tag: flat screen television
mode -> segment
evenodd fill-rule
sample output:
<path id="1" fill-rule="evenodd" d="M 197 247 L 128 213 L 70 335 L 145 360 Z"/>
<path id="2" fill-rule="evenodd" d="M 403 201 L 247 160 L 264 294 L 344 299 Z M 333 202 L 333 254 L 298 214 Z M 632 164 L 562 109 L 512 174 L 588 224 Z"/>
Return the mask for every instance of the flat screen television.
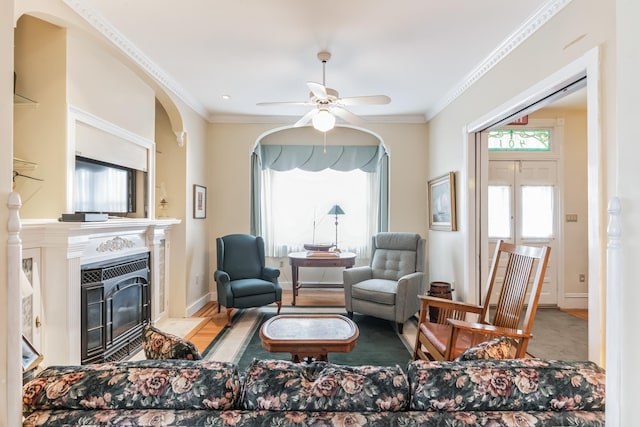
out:
<path id="1" fill-rule="evenodd" d="M 74 208 L 75 212 L 90 213 L 104 213 L 122 215 L 136 211 L 136 171 L 133 169 L 88 158 L 77 156 L 75 157 Z"/>

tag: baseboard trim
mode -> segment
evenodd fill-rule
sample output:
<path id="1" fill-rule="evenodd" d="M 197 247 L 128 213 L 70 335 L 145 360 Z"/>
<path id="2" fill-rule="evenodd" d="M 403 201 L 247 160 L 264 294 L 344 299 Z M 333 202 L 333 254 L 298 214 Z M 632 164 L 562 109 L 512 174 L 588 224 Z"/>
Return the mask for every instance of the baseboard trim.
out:
<path id="1" fill-rule="evenodd" d="M 212 293 L 210 292 L 204 295 L 193 303 L 188 306 L 187 309 L 187 314 L 186 312 L 187 317 L 191 317 L 209 302 L 216 299 L 212 299 Z"/>
<path id="2" fill-rule="evenodd" d="M 564 295 L 562 303 L 560 304 L 560 308 L 567 309 L 588 309 L 588 293 L 568 293 Z"/>

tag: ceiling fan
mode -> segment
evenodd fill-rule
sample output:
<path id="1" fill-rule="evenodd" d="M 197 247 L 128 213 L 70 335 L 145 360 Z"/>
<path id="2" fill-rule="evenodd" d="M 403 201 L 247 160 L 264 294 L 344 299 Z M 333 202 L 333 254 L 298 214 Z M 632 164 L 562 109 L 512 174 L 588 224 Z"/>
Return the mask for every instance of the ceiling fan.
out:
<path id="1" fill-rule="evenodd" d="M 256 104 L 267 106 L 275 105 L 284 106 L 315 106 L 295 123 L 293 127 L 300 127 L 306 125 L 310 120 L 314 128 L 320 131 L 325 132 L 333 128 L 336 120 L 336 116 L 351 124 L 360 125 L 366 123 L 365 120 L 343 107 L 346 106 L 387 104 L 391 101 L 389 97 L 384 95 L 379 95 L 348 97 L 341 98 L 336 90 L 325 86 L 325 68 L 327 61 L 331 58 L 331 54 L 326 51 L 322 51 L 317 54 L 317 58 L 322 62 L 323 68 L 323 77 L 322 84 L 314 82 L 307 82 L 310 92 L 308 101 L 279 102 L 265 102 Z"/>

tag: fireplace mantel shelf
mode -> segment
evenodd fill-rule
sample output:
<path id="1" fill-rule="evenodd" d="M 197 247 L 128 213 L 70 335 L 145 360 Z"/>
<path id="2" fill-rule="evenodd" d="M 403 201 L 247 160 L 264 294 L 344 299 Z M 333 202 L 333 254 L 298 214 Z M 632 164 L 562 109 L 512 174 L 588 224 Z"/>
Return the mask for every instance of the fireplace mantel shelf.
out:
<path id="1" fill-rule="evenodd" d="M 22 219 L 21 223 L 23 227 L 53 226 L 70 229 L 85 229 L 89 230 L 110 228 L 127 227 L 134 227 L 154 225 L 159 226 L 167 226 L 181 223 L 181 220 L 176 218 L 161 218 L 157 219 L 137 218 L 122 218 L 120 219 L 110 219 L 106 221 L 94 222 L 63 222 L 56 219 Z"/>

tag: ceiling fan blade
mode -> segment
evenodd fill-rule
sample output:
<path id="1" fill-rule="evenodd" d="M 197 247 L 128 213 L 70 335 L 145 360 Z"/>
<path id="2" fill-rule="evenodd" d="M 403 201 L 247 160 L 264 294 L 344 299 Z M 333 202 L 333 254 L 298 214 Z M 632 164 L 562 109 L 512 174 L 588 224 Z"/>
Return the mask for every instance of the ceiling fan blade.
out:
<path id="1" fill-rule="evenodd" d="M 316 104 L 309 101 L 285 101 L 283 102 L 262 102 L 255 104 L 258 106 L 315 106 Z"/>
<path id="2" fill-rule="evenodd" d="M 343 108 L 339 106 L 333 106 L 330 108 L 330 112 L 347 122 L 353 124 L 358 125 L 362 125 L 366 124 L 366 121 L 360 117 Z"/>
<path id="3" fill-rule="evenodd" d="M 314 82 L 307 82 L 307 85 L 312 93 L 319 99 L 322 100 L 326 100 L 328 97 L 327 91 L 324 85 Z"/>
<path id="4" fill-rule="evenodd" d="M 340 98 L 338 102 L 342 105 L 348 106 L 353 105 L 371 105 L 388 104 L 391 100 L 388 96 L 384 95 L 372 95 L 370 96 L 364 96 L 350 97 Z"/>
<path id="5" fill-rule="evenodd" d="M 297 121 L 293 126 L 296 127 L 301 127 L 306 125 L 319 111 L 316 107 L 308 112 Z"/>

